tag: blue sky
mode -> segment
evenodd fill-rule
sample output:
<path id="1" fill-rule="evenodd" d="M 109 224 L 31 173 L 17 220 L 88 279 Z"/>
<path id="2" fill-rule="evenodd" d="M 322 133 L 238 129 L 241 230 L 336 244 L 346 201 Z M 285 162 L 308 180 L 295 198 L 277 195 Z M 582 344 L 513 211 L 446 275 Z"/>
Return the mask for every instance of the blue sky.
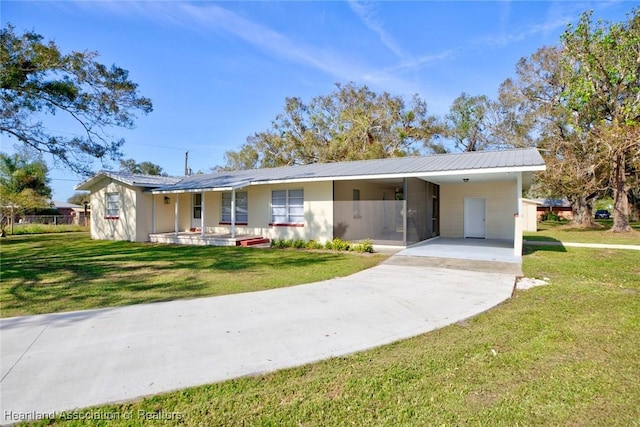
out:
<path id="1" fill-rule="evenodd" d="M 336 83 L 350 82 L 409 98 L 416 93 L 427 102 L 430 114 L 445 115 L 453 100 L 463 92 L 494 97 L 501 82 L 513 75 L 517 61 L 546 45 L 558 44 L 560 33 L 584 11 L 593 10 L 596 18 L 621 22 L 638 1 L 569 1 L 547 2 L 502 1 L 322 2 L 289 1 L 285 2 L 61 1 L 28 2 L 2 1 L 1 24 L 12 23 L 19 34 L 30 29 L 56 42 L 63 52 L 89 50 L 100 52 L 99 61 L 108 65 L 115 64 L 129 71 L 141 94 L 152 99 L 154 112 L 138 118 L 135 130 L 111 129 L 111 134 L 128 140 L 123 149 L 126 158 L 156 163 L 173 176 L 184 172 L 184 153 L 188 151 L 192 170 L 208 172 L 213 166 L 223 164 L 224 151 L 237 149 L 251 134 L 269 129 L 273 118 L 283 110 L 285 97 L 297 96 L 305 100 L 334 91 Z M 50 173 L 55 200 L 67 200 L 80 178 L 52 164 Z M 51 129 L 73 134 L 65 120 L 51 121 Z M 2 135 L 2 152 L 13 152 L 12 140 Z M 95 164 L 96 170 L 119 166 Z"/>

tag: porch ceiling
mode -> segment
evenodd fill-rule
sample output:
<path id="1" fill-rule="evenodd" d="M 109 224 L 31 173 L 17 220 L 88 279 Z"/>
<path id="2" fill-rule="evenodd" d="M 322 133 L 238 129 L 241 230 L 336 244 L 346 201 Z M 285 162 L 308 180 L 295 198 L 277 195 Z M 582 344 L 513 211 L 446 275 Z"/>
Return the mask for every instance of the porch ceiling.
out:
<path id="1" fill-rule="evenodd" d="M 439 185 L 446 184 L 453 184 L 464 183 L 466 178 L 468 183 L 504 182 L 516 180 L 519 172 L 496 172 L 494 173 L 485 173 L 481 174 L 467 173 L 455 174 L 439 176 L 429 176 L 419 177 L 422 179 Z M 522 184 L 525 189 L 529 187 L 533 176 L 533 172 L 526 172 L 522 172 Z"/>

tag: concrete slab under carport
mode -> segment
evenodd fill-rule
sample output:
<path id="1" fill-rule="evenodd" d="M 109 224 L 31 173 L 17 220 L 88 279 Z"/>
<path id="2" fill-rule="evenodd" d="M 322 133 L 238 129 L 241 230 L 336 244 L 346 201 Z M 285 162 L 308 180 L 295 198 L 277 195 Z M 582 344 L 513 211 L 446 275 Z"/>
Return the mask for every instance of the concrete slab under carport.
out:
<path id="1" fill-rule="evenodd" d="M 513 255 L 513 242 L 500 240 L 484 239 L 458 239 L 439 237 L 418 243 L 396 253 L 386 263 L 397 265 L 434 267 L 485 272 L 497 272 L 522 276 L 522 257 Z"/>

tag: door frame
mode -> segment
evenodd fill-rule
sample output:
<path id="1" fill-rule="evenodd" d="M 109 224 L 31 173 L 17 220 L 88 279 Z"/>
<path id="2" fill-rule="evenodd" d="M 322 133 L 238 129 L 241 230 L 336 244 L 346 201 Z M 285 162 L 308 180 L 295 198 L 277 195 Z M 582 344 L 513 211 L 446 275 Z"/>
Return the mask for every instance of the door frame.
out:
<path id="1" fill-rule="evenodd" d="M 471 238 L 486 239 L 486 225 L 487 209 L 486 198 L 482 197 L 465 197 L 464 200 L 463 225 L 464 228 L 463 233 L 464 238 Z M 481 221 L 482 221 L 482 236 L 476 235 L 470 235 L 474 231 L 480 231 L 479 221 L 472 213 L 472 201 L 477 201 L 482 200 L 483 210 Z M 473 206 L 475 208 L 480 207 L 478 206 Z M 473 213 L 477 213 L 474 210 Z"/>

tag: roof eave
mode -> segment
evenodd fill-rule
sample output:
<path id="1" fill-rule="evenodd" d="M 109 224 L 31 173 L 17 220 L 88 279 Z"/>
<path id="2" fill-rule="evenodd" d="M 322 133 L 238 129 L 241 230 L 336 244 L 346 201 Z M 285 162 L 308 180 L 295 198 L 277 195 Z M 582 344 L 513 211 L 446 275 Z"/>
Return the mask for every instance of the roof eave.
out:
<path id="1" fill-rule="evenodd" d="M 546 165 L 534 165 L 530 166 L 521 166 L 493 168 L 452 170 L 444 171 L 383 174 L 357 175 L 332 176 L 309 178 L 297 178 L 273 180 L 267 180 L 251 181 L 250 185 L 282 184 L 287 183 L 315 182 L 330 181 L 359 180 L 388 179 L 417 178 L 440 177 L 444 176 L 492 174 L 497 173 L 530 172 L 545 171 Z"/>

